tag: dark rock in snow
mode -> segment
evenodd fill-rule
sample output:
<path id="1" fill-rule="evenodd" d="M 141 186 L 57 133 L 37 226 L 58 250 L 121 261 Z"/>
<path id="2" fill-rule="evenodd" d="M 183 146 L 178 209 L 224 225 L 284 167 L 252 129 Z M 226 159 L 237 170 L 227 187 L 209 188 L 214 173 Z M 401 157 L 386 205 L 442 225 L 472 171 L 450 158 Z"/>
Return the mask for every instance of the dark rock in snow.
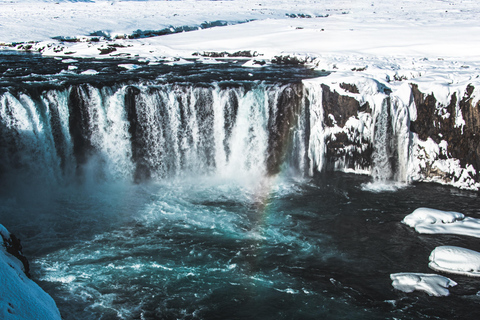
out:
<path id="1" fill-rule="evenodd" d="M 335 124 L 342 128 L 344 127 L 346 122 L 350 117 L 358 115 L 358 110 L 360 109 L 360 105 L 358 101 L 354 98 L 348 96 L 344 96 L 335 91 L 332 92 L 328 86 L 322 84 L 323 96 L 323 102 L 324 112 L 326 116 L 325 122 L 327 126 L 333 127 Z M 333 115 L 334 119 L 328 118 L 328 115 Z"/>
<path id="2" fill-rule="evenodd" d="M 433 94 L 425 94 L 420 92 L 417 85 L 411 84 L 415 104 L 417 107 L 417 119 L 411 122 L 410 127 L 411 132 L 417 133 L 419 138 L 425 142 L 429 137 L 437 144 L 444 140 L 448 143 L 447 155 L 440 155 L 438 157 L 458 159 L 463 168 L 471 164 L 477 173 L 473 178 L 477 181 L 479 180 L 478 173 L 480 166 L 480 103 L 473 105 L 471 96 L 475 87 L 468 85 L 463 96 L 459 102 L 456 93 L 452 94 L 449 105 L 438 105 L 437 101 Z M 457 119 L 463 119 L 464 123 L 456 123 Z"/>

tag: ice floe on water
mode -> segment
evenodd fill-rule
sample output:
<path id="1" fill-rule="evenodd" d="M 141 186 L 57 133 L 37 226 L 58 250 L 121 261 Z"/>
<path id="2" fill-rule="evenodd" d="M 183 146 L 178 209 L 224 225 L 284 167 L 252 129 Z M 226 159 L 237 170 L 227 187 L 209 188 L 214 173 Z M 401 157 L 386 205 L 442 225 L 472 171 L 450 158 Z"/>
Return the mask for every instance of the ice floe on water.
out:
<path id="1" fill-rule="evenodd" d="M 454 246 L 441 246 L 434 249 L 430 255 L 429 259 L 430 261 L 429 266 L 432 270 L 475 277 L 480 277 L 480 253 L 472 250 Z"/>
<path id="2" fill-rule="evenodd" d="M 119 64 L 118 66 L 127 70 L 134 70 L 140 68 L 141 68 L 141 66 L 136 64 Z"/>
<path id="3" fill-rule="evenodd" d="M 393 281 L 392 284 L 395 289 L 408 293 L 415 291 L 422 291 L 426 293 L 431 296 L 448 296 L 449 292 L 448 288 L 458 285 L 455 281 L 443 276 L 434 274 L 416 273 L 396 273 L 390 275 L 391 280 Z"/>
<path id="4" fill-rule="evenodd" d="M 415 229 L 417 232 L 427 234 L 453 234 L 471 236 L 480 238 L 480 219 L 468 217 L 461 213 L 452 211 L 444 211 L 428 208 L 418 208 L 410 214 L 405 217 L 402 222 L 407 225 Z"/>
<path id="5" fill-rule="evenodd" d="M 480 219 L 468 217 L 461 213 L 453 211 L 443 211 L 435 209 L 421 207 L 415 210 L 404 218 L 401 222 L 415 229 L 418 233 L 435 234 L 453 234 L 480 237 Z M 429 258 L 429 267 L 436 271 L 475 277 L 480 277 L 480 253 L 469 249 L 453 246 L 439 246 L 432 251 Z M 423 291 L 433 296 L 445 296 L 449 295 L 448 287 L 458 285 L 454 280 L 438 275 L 432 274 L 410 273 L 397 273 L 390 276 L 393 281 L 392 284 L 395 289 L 409 293 L 416 290 Z"/>
<path id="6" fill-rule="evenodd" d="M 99 73 L 98 71 L 91 69 L 81 72 L 82 75 L 95 75 Z"/>

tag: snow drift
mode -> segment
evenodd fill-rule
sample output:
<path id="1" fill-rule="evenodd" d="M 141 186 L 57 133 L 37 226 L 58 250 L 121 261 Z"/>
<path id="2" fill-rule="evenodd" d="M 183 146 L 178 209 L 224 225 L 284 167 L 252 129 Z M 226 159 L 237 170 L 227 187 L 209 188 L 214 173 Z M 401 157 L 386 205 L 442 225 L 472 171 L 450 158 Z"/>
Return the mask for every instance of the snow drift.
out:
<path id="1" fill-rule="evenodd" d="M 14 319 L 18 320 L 21 319 L 27 320 L 32 319 L 62 319 L 53 299 L 38 286 L 37 284 L 27 277 L 24 263 L 7 251 L 18 241 L 14 236 L 10 234 L 4 226 L 0 224 L 0 233 L 2 238 L 2 242 L 0 246 L 0 265 L 1 293 L 0 318 L 5 320 Z"/>
<path id="2" fill-rule="evenodd" d="M 430 262 L 429 267 L 434 270 L 442 272 L 457 274 L 475 277 L 480 277 L 480 253 L 475 251 L 464 248 L 453 246 L 440 246 L 433 250 L 429 258 Z"/>
<path id="3" fill-rule="evenodd" d="M 477 219 L 469 217 L 465 217 L 462 213 L 450 211 L 444 211 L 427 208 L 418 208 L 410 214 L 405 217 L 402 222 L 407 225 L 413 228 L 419 233 L 432 234 L 452 234 L 465 235 L 480 238 L 480 219 Z"/>
<path id="4" fill-rule="evenodd" d="M 389 276 L 393 280 L 392 284 L 395 289 L 408 293 L 410 293 L 417 290 L 425 292 L 431 296 L 448 296 L 449 292 L 448 287 L 456 286 L 458 284 L 449 278 L 434 274 L 414 273 L 396 273 Z"/>

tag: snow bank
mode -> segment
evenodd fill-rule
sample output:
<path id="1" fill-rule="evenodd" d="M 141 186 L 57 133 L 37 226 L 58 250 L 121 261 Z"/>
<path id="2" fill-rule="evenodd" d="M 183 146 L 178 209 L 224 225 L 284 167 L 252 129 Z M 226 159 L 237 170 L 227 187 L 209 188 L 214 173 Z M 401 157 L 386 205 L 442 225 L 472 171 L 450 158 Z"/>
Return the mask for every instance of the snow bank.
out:
<path id="1" fill-rule="evenodd" d="M 23 268 L 23 264 L 16 258 L 7 252 L 5 244 L 5 240 L 10 239 L 10 234 L 4 226 L 0 224 L 0 233 L 2 237 L 0 248 L 0 319 L 6 320 L 13 319 L 17 320 L 22 319 L 28 320 L 35 319 L 48 319 L 50 320 L 61 319 L 60 313 L 53 299 L 46 293 L 34 282 L 25 275 Z"/>
<path id="2" fill-rule="evenodd" d="M 431 296 L 448 296 L 449 292 L 448 287 L 452 287 L 457 285 L 457 283 L 450 279 L 446 277 L 434 274 L 414 273 L 398 273 L 390 275 L 391 280 L 393 280 L 392 284 L 395 289 L 408 293 L 410 293 L 416 290 L 425 292 Z"/>
<path id="3" fill-rule="evenodd" d="M 415 229 L 417 232 L 425 234 L 449 234 L 466 235 L 480 238 L 480 219 L 477 219 L 469 217 L 465 217 L 462 213 L 450 211 L 444 211 L 427 208 L 418 208 L 410 214 L 405 217 L 402 222 L 403 223 Z"/>
<path id="4" fill-rule="evenodd" d="M 430 255 L 429 259 L 430 261 L 429 266 L 432 270 L 475 277 L 480 277 L 480 253 L 475 251 L 459 247 L 451 246 L 441 246 L 434 249 Z"/>

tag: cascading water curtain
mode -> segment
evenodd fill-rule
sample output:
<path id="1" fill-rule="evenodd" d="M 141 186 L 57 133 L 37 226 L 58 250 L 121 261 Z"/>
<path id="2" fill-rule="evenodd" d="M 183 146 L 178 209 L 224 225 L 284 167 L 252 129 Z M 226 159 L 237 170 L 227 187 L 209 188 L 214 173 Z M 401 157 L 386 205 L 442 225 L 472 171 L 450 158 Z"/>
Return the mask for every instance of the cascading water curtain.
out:
<path id="1" fill-rule="evenodd" d="M 143 84 L 100 88 L 87 84 L 77 85 L 64 89 L 52 89 L 20 93 L 8 92 L 0 97 L 0 114 L 2 150 L 0 171 L 3 177 L 22 175 L 26 179 L 33 175 L 40 181 L 54 184 L 71 182 L 94 183 L 100 181 L 143 181 L 195 175 L 216 175 L 222 177 L 260 176 L 287 171 L 303 174 L 309 171 L 307 162 L 309 120 L 307 116 L 303 86 L 299 84 L 284 85 L 251 82 L 231 85 L 216 83 L 206 85 L 184 84 Z"/>

